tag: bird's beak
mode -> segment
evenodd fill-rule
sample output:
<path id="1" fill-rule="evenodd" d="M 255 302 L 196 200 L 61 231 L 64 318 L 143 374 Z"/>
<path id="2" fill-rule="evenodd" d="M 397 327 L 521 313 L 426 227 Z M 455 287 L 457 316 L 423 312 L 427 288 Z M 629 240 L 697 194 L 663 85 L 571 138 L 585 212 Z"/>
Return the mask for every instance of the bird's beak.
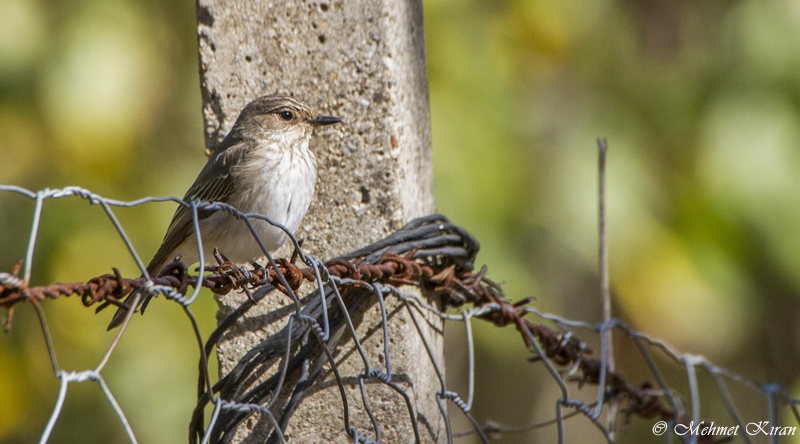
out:
<path id="1" fill-rule="evenodd" d="M 315 119 L 310 119 L 306 121 L 308 123 L 314 126 L 318 126 L 329 125 L 342 122 L 342 120 L 336 117 L 320 115 Z"/>

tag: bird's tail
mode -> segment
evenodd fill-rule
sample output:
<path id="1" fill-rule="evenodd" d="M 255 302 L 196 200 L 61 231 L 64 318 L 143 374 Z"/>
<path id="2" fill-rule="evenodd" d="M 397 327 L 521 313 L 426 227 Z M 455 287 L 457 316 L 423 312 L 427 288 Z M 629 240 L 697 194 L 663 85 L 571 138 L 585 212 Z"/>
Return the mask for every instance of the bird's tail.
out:
<path id="1" fill-rule="evenodd" d="M 143 311 L 145 303 L 148 301 L 149 297 L 145 296 L 140 288 L 128 295 L 123 302 L 124 306 L 118 308 L 111 320 L 107 328 L 107 332 L 118 327 L 123 323 L 127 316 L 129 311 L 133 310 L 135 312 L 141 305 Z M 138 303 L 136 301 L 138 296 Z M 136 303 L 135 307 L 132 305 Z"/>

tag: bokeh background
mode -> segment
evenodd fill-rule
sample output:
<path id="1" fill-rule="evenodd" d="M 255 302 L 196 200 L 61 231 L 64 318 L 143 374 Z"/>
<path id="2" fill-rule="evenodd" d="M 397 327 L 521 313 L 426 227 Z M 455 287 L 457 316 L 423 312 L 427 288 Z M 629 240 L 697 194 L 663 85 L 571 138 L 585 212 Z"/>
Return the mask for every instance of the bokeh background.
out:
<path id="1" fill-rule="evenodd" d="M 513 300 L 533 295 L 540 310 L 593 322 L 601 320 L 597 263 L 596 138 L 609 138 L 608 185 L 610 264 L 615 314 L 640 330 L 761 381 L 774 381 L 800 394 L 800 3 L 793 0 L 637 0 L 425 0 L 424 5 L 431 108 L 437 208 L 478 237 L 483 247 L 480 259 Z M 193 2 L 170 0 L 0 0 L 0 182 L 36 189 L 78 185 L 120 200 L 182 193 L 204 163 Z M 103 374 L 143 443 L 184 442 L 196 388 L 196 348 L 187 321 L 174 304 L 153 304 L 148 313 L 156 322 L 133 323 Z M 516 331 L 476 324 L 478 379 L 474 416 L 519 426 L 553 416 L 557 387 L 539 364 L 531 363 Z M 34 266 L 33 284 L 80 280 L 118 268 L 127 276 L 138 272 L 100 208 L 71 200 L 46 202 Z M 58 390 L 31 307 L 18 308 L 13 330 L 0 336 L 0 443 L 35 443 L 48 418 Z M 75 301 L 44 304 L 62 368 L 80 370 L 95 366 L 112 337 L 103 331 L 109 315 L 98 317 Z M 96 384 L 74 384 L 51 442 L 123 442 L 123 429 Z M 24 253 L 34 204 L 20 197 L 0 193 L 0 270 L 7 271 Z M 136 247 L 143 252 L 156 250 L 173 207 L 151 204 L 117 213 Z M 448 331 L 448 372 L 454 389 L 464 389 L 465 352 L 460 330 Z M 618 367 L 632 381 L 651 379 L 630 342 L 617 337 Z M 704 417 L 730 423 L 708 377 L 701 379 Z M 734 388 L 747 420 L 766 420 L 766 398 Z M 568 442 L 600 442 L 601 436 L 586 419 L 571 419 L 567 426 Z M 633 418 L 619 438 L 623 442 L 651 442 L 651 422 Z M 552 442 L 554 428 L 542 431 L 503 436 L 503 443 Z M 207 297 L 193 308 L 207 334 L 213 327 L 216 305 Z M 687 396 L 684 370 L 661 360 L 671 382 Z"/>

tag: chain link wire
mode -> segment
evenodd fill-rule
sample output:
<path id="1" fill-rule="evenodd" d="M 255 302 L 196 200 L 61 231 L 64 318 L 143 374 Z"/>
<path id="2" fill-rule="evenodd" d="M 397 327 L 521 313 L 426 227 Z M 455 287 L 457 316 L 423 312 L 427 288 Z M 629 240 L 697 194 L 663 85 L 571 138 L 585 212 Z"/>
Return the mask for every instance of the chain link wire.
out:
<path id="1" fill-rule="evenodd" d="M 789 407 L 796 425 L 800 424 L 799 399 L 777 384 L 764 384 L 714 364 L 702 356 L 680 353 L 668 344 L 633 329 L 618 319 L 593 324 L 537 311 L 530 298 L 512 302 L 503 295 L 501 286 L 486 277 L 487 267 L 474 271 L 474 263 L 479 247 L 475 238 L 440 215 L 419 218 L 382 240 L 344 256 L 325 262 L 305 254 L 296 238 L 284 228 L 295 248 L 296 261 L 271 257 L 250 223 L 257 218 L 280 227 L 262 215 L 241 213 L 227 204 L 180 200 L 174 197 L 150 197 L 128 202 L 105 198 L 80 187 L 32 191 L 13 185 L 0 185 L 0 191 L 25 196 L 36 202 L 25 258 L 9 272 L 0 272 L 0 305 L 6 309 L 6 330 L 12 328 L 14 309 L 18 303 L 30 303 L 36 312 L 54 374 L 60 381 L 58 396 L 39 442 L 48 443 L 72 383 L 97 382 L 133 444 L 138 439 L 101 374 L 133 315 L 131 310 L 98 364 L 84 371 L 68 371 L 59 366 L 42 302 L 77 294 L 85 306 L 120 306 L 127 295 L 136 294 L 136 300 L 158 294 L 181 305 L 193 328 L 200 355 L 197 405 L 190 420 L 190 443 L 229 443 L 246 420 L 256 416 L 270 428 L 268 443 L 286 443 L 285 431 L 297 407 L 319 382 L 332 375 L 342 400 L 341 430 L 355 443 L 380 443 L 383 425 L 374 413 L 374 404 L 381 400 L 368 397 L 366 383 L 383 384 L 403 399 L 409 416 L 391 420 L 410 422 L 416 443 L 423 442 L 413 398 L 397 381 L 393 372 L 389 330 L 392 319 L 387 313 L 387 298 L 394 298 L 411 319 L 439 383 L 435 396 L 447 431 L 441 442 L 475 434 L 482 443 L 507 434 L 556 426 L 559 443 L 564 442 L 566 420 L 581 415 L 589 420 L 605 440 L 614 441 L 614 420 L 601 417 L 611 402 L 621 407 L 621 415 L 659 421 L 689 427 L 711 419 L 701 417 L 704 400 L 699 388 L 699 371 L 712 377 L 729 417 L 712 419 L 732 422 L 744 431 L 747 425 L 728 386 L 734 383 L 761 397 L 767 407 L 766 418 L 774 425 L 779 424 L 779 409 Z M 200 267 L 195 275 L 177 260 L 156 276 L 150 276 L 113 210 L 118 207 L 133 207 L 152 202 L 174 202 L 193 211 L 195 233 L 201 246 L 197 211 L 224 211 L 244 221 L 267 258 L 267 265 L 236 266 L 215 253 L 216 265 L 210 265 L 199 247 Z M 100 205 L 142 273 L 142 278 L 123 278 L 117 270 L 84 282 L 29 287 L 44 200 L 80 197 L 93 205 Z M 544 367 L 560 393 L 549 420 L 521 426 L 505 426 L 488 419 L 482 426 L 471 413 L 475 398 L 475 343 L 472 327 L 473 320 L 488 322 L 499 328 L 513 326 L 530 353 L 529 360 Z M 208 357 L 216 343 L 262 298 L 278 293 L 292 300 L 283 328 L 247 352 L 230 372 L 212 385 Z M 463 323 L 466 336 L 468 387 L 466 395 L 449 390 L 444 375 L 444 363 L 436 357 L 424 327 L 426 316 L 435 316 L 445 322 Z M 224 318 L 206 339 L 202 336 L 191 307 L 203 286 L 220 295 L 236 290 L 245 292 L 249 298 Z M 631 382 L 609 367 L 606 332 L 618 332 L 633 342 L 654 381 Z M 382 365 L 370 361 L 357 332 L 357 315 L 378 304 L 382 347 Z M 686 410 L 681 392 L 669 385 L 654 351 L 685 368 L 689 406 Z M 334 356 L 338 348 L 352 343 L 364 366 L 358 375 L 341 375 Z M 355 428 L 345 386 L 356 383 L 371 429 Z M 666 443 L 677 437 L 687 443 L 721 442 L 734 436 L 714 436 L 692 433 L 676 436 L 666 433 Z M 453 431 L 450 412 L 461 414 L 473 425 L 471 430 Z M 600 341 L 599 360 L 576 332 L 580 331 Z M 596 396 L 583 402 L 577 391 L 586 386 L 596 387 Z M 411 286 L 441 299 L 442 308 L 417 294 Z M 297 294 L 304 281 L 315 287 L 303 297 Z M 743 432 L 735 435 L 750 444 L 754 438 Z"/>

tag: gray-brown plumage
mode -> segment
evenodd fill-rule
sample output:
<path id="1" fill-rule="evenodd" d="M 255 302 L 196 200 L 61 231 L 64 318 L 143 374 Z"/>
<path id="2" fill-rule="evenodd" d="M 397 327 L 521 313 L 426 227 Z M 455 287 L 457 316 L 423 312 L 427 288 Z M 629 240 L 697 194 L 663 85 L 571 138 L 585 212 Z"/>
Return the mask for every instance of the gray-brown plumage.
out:
<path id="1" fill-rule="evenodd" d="M 296 231 L 311 201 L 316 180 L 316 160 L 309 148 L 312 127 L 340 122 L 338 118 L 319 115 L 304 104 L 288 96 L 270 95 L 253 100 L 242 111 L 230 132 L 210 156 L 207 163 L 183 198 L 185 202 L 198 201 L 227 203 L 241 212 L 261 214 L 284 226 L 291 232 Z M 210 261 L 214 247 L 234 263 L 245 263 L 260 257 L 264 254 L 244 222 L 223 211 L 198 210 L 198 219 L 205 260 Z M 186 265 L 199 261 L 191 210 L 180 205 L 174 215 L 161 246 L 147 267 L 148 273 L 153 277 L 179 254 Z M 262 220 L 250 219 L 267 250 L 275 250 L 288 239 L 286 233 Z M 127 308 L 119 308 L 109 324 L 110 329 L 122 324 L 127 313 Z M 142 303 L 142 312 L 149 301 L 147 297 Z M 129 304 L 134 294 L 125 300 Z"/>

